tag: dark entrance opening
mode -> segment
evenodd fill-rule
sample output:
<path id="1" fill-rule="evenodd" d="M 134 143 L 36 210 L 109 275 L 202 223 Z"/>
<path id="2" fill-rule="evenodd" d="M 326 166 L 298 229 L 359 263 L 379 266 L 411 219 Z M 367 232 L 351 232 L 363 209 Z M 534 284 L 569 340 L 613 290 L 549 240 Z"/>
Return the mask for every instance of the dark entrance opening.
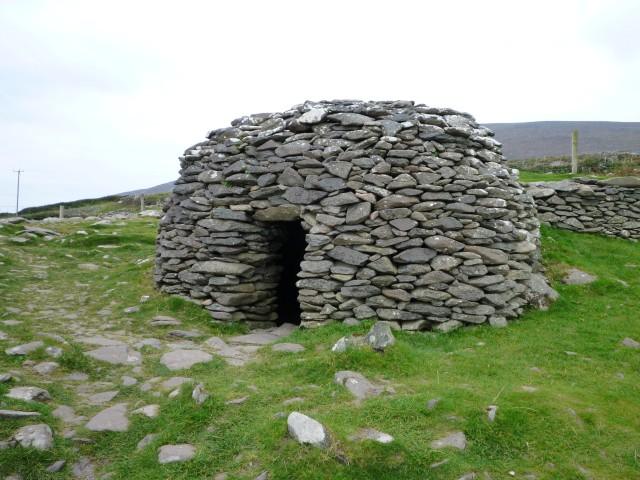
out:
<path id="1" fill-rule="evenodd" d="M 292 221 L 290 222 L 282 222 L 277 225 L 281 228 L 282 239 L 281 264 L 283 268 L 277 290 L 278 318 L 278 324 L 286 323 L 301 324 L 301 309 L 298 300 L 298 289 L 296 285 L 300 268 L 300 264 L 304 257 L 306 245 L 305 233 L 299 221 Z"/>

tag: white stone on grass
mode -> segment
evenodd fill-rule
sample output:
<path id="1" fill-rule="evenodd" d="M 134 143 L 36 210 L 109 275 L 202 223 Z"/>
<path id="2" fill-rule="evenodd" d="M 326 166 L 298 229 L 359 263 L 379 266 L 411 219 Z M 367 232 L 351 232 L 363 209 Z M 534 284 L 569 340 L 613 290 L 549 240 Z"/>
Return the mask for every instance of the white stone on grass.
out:
<path id="1" fill-rule="evenodd" d="M 126 387 L 127 387 L 135 385 L 139 382 L 138 381 L 136 378 L 128 376 L 123 376 L 121 377 L 122 385 Z"/>
<path id="2" fill-rule="evenodd" d="M 92 395 L 87 398 L 88 403 L 92 405 L 101 405 L 110 401 L 118 395 L 119 391 L 108 391 L 104 392 L 97 393 Z"/>
<path id="3" fill-rule="evenodd" d="M 279 343 L 272 346 L 272 350 L 280 352 L 295 353 L 303 352 L 306 348 L 302 345 L 294 343 Z"/>
<path id="4" fill-rule="evenodd" d="M 119 340 L 108 338 L 101 336 L 84 336 L 82 337 L 78 337 L 77 341 L 84 344 L 99 346 L 103 347 L 110 346 L 123 346 L 127 344 Z"/>
<path id="5" fill-rule="evenodd" d="M 30 425 L 22 427 L 13 434 L 13 440 L 15 441 L 23 447 L 28 448 L 34 448 L 40 450 L 47 450 L 53 447 L 53 434 L 51 428 L 45 424 L 37 424 L 35 425 Z"/>
<path id="6" fill-rule="evenodd" d="M 583 285 L 591 283 L 597 280 L 598 277 L 585 272 L 575 268 L 570 269 L 562 280 L 563 283 L 570 285 Z"/>
<path id="7" fill-rule="evenodd" d="M 301 444 L 308 444 L 323 449 L 327 448 L 330 444 L 329 436 L 324 426 L 319 422 L 299 412 L 294 411 L 289 414 L 287 421 L 288 431 L 291 437 Z"/>
<path id="8" fill-rule="evenodd" d="M 66 460 L 59 460 L 49 465 L 46 469 L 46 471 L 52 473 L 56 473 L 62 470 L 66 464 Z"/>
<path id="9" fill-rule="evenodd" d="M 65 405 L 61 405 L 52 412 L 53 416 L 63 421 L 64 423 L 72 425 L 77 425 L 81 423 L 85 420 L 85 417 L 76 415 L 74 409 Z"/>
<path id="10" fill-rule="evenodd" d="M 151 443 L 156 440 L 159 436 L 158 434 L 147 434 L 146 436 L 141 439 L 138 443 L 136 447 L 136 450 L 140 450 L 144 448 Z"/>
<path id="11" fill-rule="evenodd" d="M 166 380 L 161 383 L 161 388 L 167 390 L 171 390 L 184 384 L 192 381 L 193 379 L 189 377 L 175 376 L 177 377 L 172 377 Z M 149 381 L 150 384 L 154 382 Z"/>
<path id="12" fill-rule="evenodd" d="M 27 386 L 25 387 L 15 387 L 10 389 L 6 396 L 13 399 L 29 401 L 46 401 L 52 399 L 48 391 L 44 389 L 37 387 Z"/>
<path id="13" fill-rule="evenodd" d="M 49 375 L 59 367 L 59 364 L 55 362 L 41 362 L 33 367 L 33 370 L 37 373 L 41 375 Z"/>
<path id="14" fill-rule="evenodd" d="M 95 264 L 89 263 L 80 263 L 82 264 L 78 264 L 78 268 L 82 270 L 89 271 L 95 271 L 99 270 L 100 266 Z"/>
<path id="15" fill-rule="evenodd" d="M 431 444 L 431 448 L 436 450 L 446 448 L 455 448 L 463 451 L 466 447 L 466 437 L 464 433 L 460 431 L 454 432 L 435 440 Z"/>
<path id="16" fill-rule="evenodd" d="M 172 317 L 164 315 L 158 315 L 153 317 L 150 323 L 153 326 L 177 326 L 181 324 L 181 321 Z"/>
<path id="17" fill-rule="evenodd" d="M 251 333 L 244 335 L 236 336 L 229 338 L 229 343 L 242 344 L 261 345 L 265 345 L 276 342 L 280 337 L 272 333 L 260 332 Z"/>
<path id="18" fill-rule="evenodd" d="M 495 420 L 496 415 L 498 407 L 499 406 L 493 405 L 489 405 L 486 410 L 487 412 L 487 418 L 489 422 L 494 422 Z"/>
<path id="19" fill-rule="evenodd" d="M 194 388 L 192 392 L 192 398 L 196 404 L 201 405 L 208 399 L 210 395 L 205 389 L 203 384 L 199 383 Z"/>
<path id="20" fill-rule="evenodd" d="M 349 437 L 350 440 L 371 440 L 382 444 L 386 444 L 391 443 L 394 439 L 391 435 L 374 429 L 368 428 L 363 428 L 358 431 L 354 434 Z"/>
<path id="21" fill-rule="evenodd" d="M 384 387 L 379 386 L 372 383 L 360 373 L 351 371 L 340 371 L 335 374 L 334 379 L 337 384 L 342 385 L 358 400 L 380 395 L 385 390 Z"/>
<path id="22" fill-rule="evenodd" d="M 45 348 L 45 353 L 52 357 L 57 358 L 58 358 L 63 354 L 63 350 L 61 348 L 53 346 L 49 346 Z"/>
<path id="23" fill-rule="evenodd" d="M 629 337 L 625 337 L 621 342 L 622 345 L 629 348 L 636 349 L 640 349 L 640 342 L 637 341 Z"/>
<path id="24" fill-rule="evenodd" d="M 166 353 L 161 357 L 160 362 L 172 371 L 191 368 L 194 365 L 200 363 L 205 363 L 209 362 L 213 359 L 212 355 L 200 350 L 191 350 L 179 349 Z"/>
<path id="25" fill-rule="evenodd" d="M 107 346 L 94 350 L 85 353 L 86 355 L 98 360 L 113 364 L 136 365 L 141 363 L 142 358 L 140 353 L 131 349 L 125 345 L 116 345 L 114 346 Z"/>
<path id="26" fill-rule="evenodd" d="M 39 412 L 32 412 L 22 411 L 10 410 L 0 409 L 0 418 L 9 419 L 15 419 L 35 417 L 41 416 Z"/>
<path id="27" fill-rule="evenodd" d="M 375 350 L 382 351 L 391 346 L 395 343 L 395 338 L 391 330 L 389 323 L 381 321 L 377 321 L 371 328 L 365 337 L 365 341 Z"/>
<path id="28" fill-rule="evenodd" d="M 176 444 L 174 445 L 165 445 L 160 447 L 158 455 L 158 463 L 163 464 L 188 461 L 196 455 L 196 448 L 190 444 Z"/>
<path id="29" fill-rule="evenodd" d="M 21 356 L 26 355 L 44 346 L 44 343 L 41 341 L 35 341 L 5 349 L 5 354 L 12 356 Z"/>
<path id="30" fill-rule="evenodd" d="M 144 406 L 132 411 L 133 414 L 141 414 L 150 418 L 155 418 L 159 415 L 160 411 L 160 405 L 156 404 L 153 404 Z"/>
<path id="31" fill-rule="evenodd" d="M 121 403 L 108 408 L 100 412 L 89 420 L 89 422 L 84 426 L 91 431 L 104 431 L 123 432 L 128 430 L 129 424 L 127 417 L 127 404 Z"/>

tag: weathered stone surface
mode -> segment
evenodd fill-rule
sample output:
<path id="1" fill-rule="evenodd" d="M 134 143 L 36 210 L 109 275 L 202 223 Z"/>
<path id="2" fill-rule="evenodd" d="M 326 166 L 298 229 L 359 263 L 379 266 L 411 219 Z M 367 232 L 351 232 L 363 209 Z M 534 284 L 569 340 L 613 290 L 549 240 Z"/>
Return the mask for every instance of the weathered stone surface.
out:
<path id="1" fill-rule="evenodd" d="M 366 342 L 375 350 L 379 351 L 383 351 L 395 343 L 395 338 L 388 323 L 384 322 L 376 322 L 371 328 L 365 337 Z"/>
<path id="2" fill-rule="evenodd" d="M 384 387 L 375 385 L 360 373 L 351 371 L 339 371 L 334 375 L 334 379 L 337 384 L 345 386 L 354 397 L 358 400 L 363 400 L 370 397 L 377 396 L 384 392 Z"/>
<path id="3" fill-rule="evenodd" d="M 92 405 L 101 405 L 110 401 L 118 395 L 119 391 L 105 391 L 107 392 L 102 392 L 92 395 L 87 398 L 88 403 Z"/>
<path id="4" fill-rule="evenodd" d="M 324 426 L 319 422 L 299 412 L 294 412 L 290 413 L 287 419 L 287 424 L 289 435 L 300 444 L 306 444 L 323 449 L 328 448 L 330 444 L 330 438 Z"/>
<path id="5" fill-rule="evenodd" d="M 165 445 L 160 447 L 158 454 L 158 462 L 161 464 L 180 462 L 184 462 L 190 460 L 195 457 L 196 451 L 195 446 L 188 444 L 176 444 L 174 445 Z"/>
<path id="6" fill-rule="evenodd" d="M 35 341 L 5 349 L 5 353 L 8 355 L 13 356 L 20 356 L 27 355 L 44 346 L 44 343 L 41 341 Z"/>
<path id="7" fill-rule="evenodd" d="M 44 376 L 53 373 L 59 366 L 59 364 L 55 362 L 43 362 L 36 364 L 32 369 L 37 373 Z"/>
<path id="8" fill-rule="evenodd" d="M 425 242 L 427 246 L 437 251 L 442 253 L 449 254 L 454 253 L 463 249 L 465 245 L 448 237 L 442 236 L 434 236 L 426 239 Z"/>
<path id="9" fill-rule="evenodd" d="M 422 264 L 427 262 L 436 256 L 436 251 L 426 248 L 411 248 L 404 251 L 394 257 L 393 258 L 394 262 L 399 263 L 413 263 Z"/>
<path id="10" fill-rule="evenodd" d="M 597 277 L 575 268 L 571 268 L 573 269 L 568 270 L 562 280 L 564 284 L 573 285 L 583 285 L 591 283 L 598 279 Z"/>
<path id="11" fill-rule="evenodd" d="M 85 428 L 92 431 L 103 431 L 124 432 L 128 430 L 129 424 L 127 416 L 127 404 L 121 403 L 110 407 L 103 410 L 90 419 Z"/>
<path id="12" fill-rule="evenodd" d="M 22 411 L 10 410 L 0 409 L 0 418 L 11 419 L 28 418 L 41 416 L 39 412 L 34 412 Z"/>
<path id="13" fill-rule="evenodd" d="M 192 392 L 192 398 L 197 405 L 202 405 L 211 395 L 206 391 L 204 386 L 202 383 L 198 383 L 194 388 Z"/>
<path id="14" fill-rule="evenodd" d="M 136 446 L 136 450 L 141 450 L 145 448 L 147 446 L 155 441 L 159 436 L 158 434 L 147 434 L 138 442 Z"/>
<path id="15" fill-rule="evenodd" d="M 51 397 L 48 391 L 44 389 L 38 387 L 28 386 L 22 387 L 15 387 L 10 389 L 6 396 L 13 399 L 29 401 L 47 401 L 51 399 Z"/>
<path id="16" fill-rule="evenodd" d="M 133 414 L 138 414 L 143 415 L 150 418 L 154 418 L 158 416 L 160 412 L 160 405 L 156 404 L 152 404 L 150 405 L 146 405 L 142 407 L 136 409 L 131 412 Z"/>
<path id="17" fill-rule="evenodd" d="M 191 268 L 192 271 L 198 273 L 202 273 L 224 275 L 244 275 L 251 272 L 254 268 L 253 266 L 240 263 L 217 261 L 196 262 Z"/>
<path id="18" fill-rule="evenodd" d="M 437 450 L 445 448 L 454 448 L 460 450 L 466 449 L 466 435 L 462 432 L 458 431 L 449 434 L 443 437 L 433 441 L 430 447 Z"/>
<path id="19" fill-rule="evenodd" d="M 261 221 L 290 221 L 299 218 L 300 214 L 300 208 L 295 205 L 282 205 L 275 207 L 270 207 L 259 210 L 255 213 L 254 218 Z"/>
<path id="20" fill-rule="evenodd" d="M 111 364 L 138 365 L 141 363 L 142 358 L 140 353 L 124 345 L 116 345 L 112 346 L 107 346 L 94 350 L 86 352 L 86 355 L 91 357 L 97 360 L 106 362 Z"/>
<path id="21" fill-rule="evenodd" d="M 47 472 L 52 473 L 56 473 L 62 470 L 66 464 L 66 460 L 59 460 L 49 465 L 46 469 Z"/>
<path id="22" fill-rule="evenodd" d="M 201 350 L 193 349 L 186 350 L 184 349 L 176 349 L 162 355 L 160 362 L 170 370 L 174 371 L 176 370 L 187 369 L 198 363 L 205 363 L 209 362 L 213 359 L 212 355 Z"/>
<path id="23" fill-rule="evenodd" d="M 73 464 L 71 469 L 74 477 L 79 480 L 96 480 L 95 472 L 95 468 L 91 460 L 87 457 L 81 457 L 77 462 Z"/>
<path id="24" fill-rule="evenodd" d="M 293 353 L 298 353 L 304 351 L 305 347 L 299 344 L 293 343 L 279 343 L 272 346 L 272 350 L 280 352 Z"/>
<path id="25" fill-rule="evenodd" d="M 34 425 L 28 425 L 20 428 L 14 433 L 12 438 L 21 446 L 25 448 L 34 448 L 40 450 L 50 450 L 53 446 L 53 433 L 50 427 L 45 424 L 38 424 Z"/>
<path id="26" fill-rule="evenodd" d="M 625 337 L 621 342 L 622 345 L 629 348 L 636 349 L 640 349 L 640 342 L 628 337 Z"/>
<path id="27" fill-rule="evenodd" d="M 378 443 L 385 444 L 391 443 L 394 439 L 391 435 L 374 429 L 368 428 L 358 430 L 355 434 L 349 436 L 349 439 L 358 441 L 369 440 L 374 441 Z"/>
<path id="28" fill-rule="evenodd" d="M 361 266 L 369 260 L 369 256 L 353 249 L 341 246 L 337 246 L 330 250 L 328 254 L 331 258 L 336 260 L 341 261 L 350 265 Z"/>

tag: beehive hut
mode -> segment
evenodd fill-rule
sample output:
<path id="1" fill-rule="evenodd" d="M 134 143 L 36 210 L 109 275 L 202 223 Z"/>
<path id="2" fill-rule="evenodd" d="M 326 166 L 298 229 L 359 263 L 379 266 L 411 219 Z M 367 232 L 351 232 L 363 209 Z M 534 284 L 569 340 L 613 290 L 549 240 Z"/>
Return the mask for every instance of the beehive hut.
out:
<path id="1" fill-rule="evenodd" d="M 518 183 L 515 173 L 504 165 L 499 144 L 488 129 L 479 126 L 469 114 L 402 101 L 390 102 L 335 101 L 304 103 L 281 113 L 251 115 L 234 120 L 229 127 L 209 132 L 208 139 L 189 148 L 181 159 L 180 177 L 165 208 L 158 235 L 155 281 L 162 291 L 196 300 L 219 321 L 246 321 L 258 326 L 287 321 L 313 327 L 327 322 L 374 318 L 397 322 L 402 328 L 413 330 L 489 322 L 498 326 L 519 315 L 528 303 L 540 304 L 547 285 L 539 273 L 539 227 L 532 199 Z"/>

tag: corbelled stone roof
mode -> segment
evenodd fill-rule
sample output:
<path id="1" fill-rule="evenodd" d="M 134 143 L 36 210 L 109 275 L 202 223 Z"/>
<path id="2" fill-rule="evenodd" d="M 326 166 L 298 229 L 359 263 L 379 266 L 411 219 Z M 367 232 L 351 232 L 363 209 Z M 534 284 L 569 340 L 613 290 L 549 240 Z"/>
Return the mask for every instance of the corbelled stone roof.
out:
<path id="1" fill-rule="evenodd" d="M 155 279 L 161 290 L 197 300 L 218 320 L 265 323 L 288 319 L 276 319 L 276 293 L 286 241 L 280 221 L 301 221 L 307 244 L 298 283 L 303 325 L 376 317 L 395 322 L 407 329 L 439 328 L 446 330 L 467 323 L 490 323 L 501 325 L 520 314 L 527 303 L 540 303 L 547 283 L 538 273 L 538 225 L 533 201 L 517 181 L 515 172 L 504 165 L 499 142 L 469 114 L 402 101 L 392 102 L 331 101 L 305 103 L 280 113 L 250 115 L 233 121 L 229 127 L 209 132 L 208 139 L 189 148 L 181 159 L 181 175 L 161 221 Z"/>

